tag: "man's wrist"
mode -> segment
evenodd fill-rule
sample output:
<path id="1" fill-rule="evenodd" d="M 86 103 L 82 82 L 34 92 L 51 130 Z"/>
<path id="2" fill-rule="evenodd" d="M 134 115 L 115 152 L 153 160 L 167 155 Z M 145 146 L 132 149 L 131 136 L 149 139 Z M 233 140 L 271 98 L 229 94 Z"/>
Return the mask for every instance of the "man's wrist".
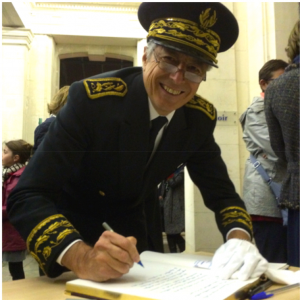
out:
<path id="1" fill-rule="evenodd" d="M 79 239 L 74 241 L 66 247 L 61 253 L 57 259 L 56 262 L 62 266 L 63 266 L 62 261 L 62 259 L 64 255 L 72 245 L 82 240 Z"/>
<path id="2" fill-rule="evenodd" d="M 72 245 L 66 252 L 62 258 L 61 263 L 64 266 L 78 275 L 81 274 L 82 270 L 82 265 L 83 259 L 88 252 L 93 248 L 89 246 L 82 241 L 78 241 Z"/>
<path id="3" fill-rule="evenodd" d="M 235 238 L 248 241 L 251 242 L 251 237 L 249 233 L 245 230 L 241 228 L 233 228 L 228 232 L 226 236 L 226 240 L 228 240 L 234 238 Z"/>

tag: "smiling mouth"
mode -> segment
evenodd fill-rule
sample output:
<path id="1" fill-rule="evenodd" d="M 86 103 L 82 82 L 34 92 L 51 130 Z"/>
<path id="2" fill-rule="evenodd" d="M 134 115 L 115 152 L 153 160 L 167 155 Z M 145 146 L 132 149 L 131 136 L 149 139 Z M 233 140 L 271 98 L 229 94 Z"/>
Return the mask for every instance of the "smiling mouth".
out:
<path id="1" fill-rule="evenodd" d="M 175 90 L 172 89 L 166 86 L 161 84 L 162 88 L 170 94 L 174 95 L 178 95 L 182 93 L 181 91 Z"/>

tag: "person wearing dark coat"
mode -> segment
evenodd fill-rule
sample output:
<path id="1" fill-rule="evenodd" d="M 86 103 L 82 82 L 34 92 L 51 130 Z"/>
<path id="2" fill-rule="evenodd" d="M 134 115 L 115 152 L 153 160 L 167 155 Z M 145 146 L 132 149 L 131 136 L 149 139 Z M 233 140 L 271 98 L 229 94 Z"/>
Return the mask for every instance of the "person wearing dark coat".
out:
<path id="1" fill-rule="evenodd" d="M 160 205 L 162 206 L 163 222 L 163 230 L 166 234 L 169 249 L 171 253 L 176 253 L 178 246 L 179 252 L 183 252 L 185 249 L 185 240 L 180 233 L 184 232 L 185 224 L 185 216 L 184 185 L 184 166 L 181 166 L 165 180 L 161 183 L 159 191 L 159 195 Z"/>
<path id="2" fill-rule="evenodd" d="M 33 153 L 35 152 L 42 141 L 50 126 L 53 121 L 55 120 L 56 116 L 64 105 L 66 104 L 68 95 L 69 87 L 70 86 L 64 86 L 57 92 L 53 98 L 48 106 L 48 111 L 50 115 L 46 120 L 37 126 L 34 132 L 34 140 Z"/>
<path id="3" fill-rule="evenodd" d="M 149 2 L 140 4 L 138 13 L 141 24 L 149 32 L 147 46 L 142 57 L 143 67 L 133 67 L 101 74 L 73 83 L 70 88 L 67 102 L 51 125 L 47 134 L 31 160 L 18 184 L 8 200 L 8 211 L 10 220 L 26 240 L 29 250 L 48 277 L 55 277 L 67 270 L 72 270 L 79 278 L 101 281 L 117 278 L 129 272 L 134 263 L 140 261 L 139 253 L 146 250 L 163 251 L 159 204 L 156 197 L 158 184 L 184 162 L 191 178 L 201 191 L 206 206 L 214 212 L 217 224 L 225 243 L 218 249 L 213 258 L 213 269 L 222 279 L 237 276 L 243 280 L 261 275 L 267 268 L 267 262 L 252 243 L 252 224 L 243 202 L 235 190 L 213 134 L 218 114 L 213 105 L 196 93 L 210 66 L 217 66 L 216 54 L 225 51 L 233 45 L 238 35 L 237 21 L 229 10 L 220 3 L 193 2 L 188 4 L 177 2 Z M 150 150 L 149 133 L 156 129 L 157 133 L 154 145 Z M 106 222 L 113 228 L 114 232 L 104 230 L 102 222 Z"/>
<path id="4" fill-rule="evenodd" d="M 265 108 L 266 120 L 268 125 L 271 145 L 276 155 L 280 158 L 287 162 L 287 171 L 283 181 L 279 200 L 280 208 L 288 208 L 288 222 L 287 261 L 289 265 L 300 267 L 299 255 L 300 251 L 299 246 L 299 204 L 300 200 L 299 193 L 299 85 L 299 63 L 300 59 L 299 52 L 299 45 L 300 43 L 299 32 L 300 21 L 297 21 L 290 35 L 286 51 L 289 58 L 290 65 L 285 69 L 285 73 L 269 85 L 265 94 Z"/>
<path id="5" fill-rule="evenodd" d="M 8 268 L 13 280 L 25 279 L 25 275 L 23 267 L 23 262 L 26 258 L 27 248 L 25 242 L 18 232 L 9 221 L 7 213 L 7 199 L 19 180 L 25 168 L 25 164 L 31 155 L 32 145 L 23 140 L 13 140 L 5 143 L 4 142 L 2 154 L 2 164 L 3 168 L 2 175 L 2 261 L 8 262 Z"/>

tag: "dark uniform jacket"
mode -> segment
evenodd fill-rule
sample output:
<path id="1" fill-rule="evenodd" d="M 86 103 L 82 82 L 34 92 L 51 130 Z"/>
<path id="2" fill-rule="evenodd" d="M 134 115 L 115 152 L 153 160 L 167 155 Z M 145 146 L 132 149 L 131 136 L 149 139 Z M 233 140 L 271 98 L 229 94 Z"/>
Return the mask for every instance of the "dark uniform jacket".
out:
<path id="1" fill-rule="evenodd" d="M 75 83 L 70 87 L 68 101 L 52 124 L 46 136 L 26 168 L 24 173 L 8 202 L 9 219 L 27 241 L 29 250 L 39 263 L 41 268 L 51 277 L 57 276 L 65 269 L 55 262 L 59 254 L 69 243 L 79 238 L 92 245 L 98 240 L 103 231 L 102 224 L 105 220 L 117 232 L 125 236 L 136 236 L 139 253 L 147 249 L 162 251 L 161 231 L 158 201 L 156 197 L 156 186 L 181 164 L 186 163 L 190 176 L 201 191 L 206 205 L 215 212 L 217 224 L 224 237 L 233 227 L 240 227 L 252 234 L 251 222 L 241 199 L 235 191 L 220 154 L 220 150 L 213 138 L 213 133 L 216 123 L 216 114 L 214 106 L 197 95 L 186 105 L 176 111 L 166 130 L 158 148 L 147 167 L 147 152 L 150 120 L 148 98 L 143 82 L 142 68 L 134 67 L 95 76 L 91 78 Z"/>
<path id="2" fill-rule="evenodd" d="M 42 123 L 37 126 L 34 132 L 34 141 L 33 152 L 35 152 L 39 145 L 42 141 L 49 128 L 51 124 L 55 119 L 56 118 L 55 116 L 51 116 L 48 118 Z"/>

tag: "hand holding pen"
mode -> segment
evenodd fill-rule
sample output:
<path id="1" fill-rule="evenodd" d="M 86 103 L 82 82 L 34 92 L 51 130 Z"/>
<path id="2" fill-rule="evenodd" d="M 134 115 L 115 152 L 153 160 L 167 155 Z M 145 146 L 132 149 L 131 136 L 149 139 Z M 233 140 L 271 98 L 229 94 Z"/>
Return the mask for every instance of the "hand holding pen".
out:
<path id="1" fill-rule="evenodd" d="M 114 231 L 105 221 L 102 225 L 105 229 L 109 231 L 114 232 Z M 141 265 L 143 267 L 144 267 L 141 261 L 139 259 L 138 264 Z M 135 244 L 136 246 L 136 242 L 135 240 Z"/>
<path id="2" fill-rule="evenodd" d="M 137 240 L 133 237 L 125 237 L 110 230 L 105 230 L 93 247 L 88 245 L 82 241 L 78 241 L 70 247 L 64 255 L 61 261 L 62 265 L 73 271 L 79 278 L 101 282 L 120 277 L 125 274 L 128 273 L 133 266 L 135 262 L 138 263 L 140 259 L 136 246 Z"/>

